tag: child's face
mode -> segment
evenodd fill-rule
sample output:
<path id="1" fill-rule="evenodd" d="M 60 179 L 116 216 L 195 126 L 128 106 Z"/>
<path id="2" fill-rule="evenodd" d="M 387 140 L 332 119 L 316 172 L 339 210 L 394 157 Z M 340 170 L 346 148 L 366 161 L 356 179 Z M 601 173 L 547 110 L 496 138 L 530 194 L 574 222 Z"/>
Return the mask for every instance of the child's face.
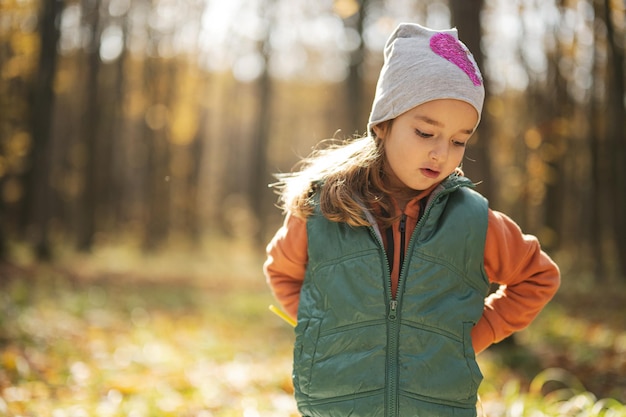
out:
<path id="1" fill-rule="evenodd" d="M 400 187 L 407 187 L 413 190 L 424 190 L 441 181 L 454 172 L 461 162 L 464 155 L 466 145 L 478 121 L 478 116 L 474 107 L 465 102 L 452 99 L 439 99 L 422 104 L 400 115 L 386 128 L 380 125 L 374 127 L 375 134 L 383 140 L 387 160 L 388 174 L 391 179 L 391 186 Z"/>

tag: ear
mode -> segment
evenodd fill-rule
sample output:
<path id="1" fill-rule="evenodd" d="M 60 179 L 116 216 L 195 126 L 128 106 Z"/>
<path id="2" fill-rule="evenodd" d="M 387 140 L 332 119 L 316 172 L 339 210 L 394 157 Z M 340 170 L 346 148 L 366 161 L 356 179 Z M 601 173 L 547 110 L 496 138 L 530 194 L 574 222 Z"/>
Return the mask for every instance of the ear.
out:
<path id="1" fill-rule="evenodd" d="M 387 122 L 383 122 L 373 126 L 372 129 L 375 134 L 379 139 L 383 139 L 387 132 L 388 123 Z"/>

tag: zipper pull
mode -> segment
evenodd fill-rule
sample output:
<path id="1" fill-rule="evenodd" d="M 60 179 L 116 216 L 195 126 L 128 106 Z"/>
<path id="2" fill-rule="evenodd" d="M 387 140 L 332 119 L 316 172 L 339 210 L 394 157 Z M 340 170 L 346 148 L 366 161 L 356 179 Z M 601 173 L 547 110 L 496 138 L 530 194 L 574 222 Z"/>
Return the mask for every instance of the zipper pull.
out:
<path id="1" fill-rule="evenodd" d="M 400 263 L 399 274 L 401 277 L 404 263 L 405 253 L 406 231 L 406 223 L 407 217 L 404 212 L 401 217 L 399 225 L 400 237 Z"/>
<path id="2" fill-rule="evenodd" d="M 391 300 L 390 305 L 390 310 L 388 318 L 392 320 L 394 320 L 396 319 L 397 307 L 397 301 L 395 300 Z"/>
<path id="3" fill-rule="evenodd" d="M 403 213 L 400 220 L 399 227 L 399 231 L 402 233 L 404 233 L 406 229 L 406 221 L 407 217 L 405 213 Z"/>

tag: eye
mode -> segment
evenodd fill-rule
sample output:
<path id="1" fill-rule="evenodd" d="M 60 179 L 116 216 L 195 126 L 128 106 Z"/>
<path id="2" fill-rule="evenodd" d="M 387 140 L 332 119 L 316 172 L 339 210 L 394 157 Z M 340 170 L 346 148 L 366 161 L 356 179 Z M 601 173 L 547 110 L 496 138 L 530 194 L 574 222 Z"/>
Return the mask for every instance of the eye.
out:
<path id="1" fill-rule="evenodd" d="M 435 135 L 423 132 L 418 129 L 415 129 L 415 134 L 423 138 L 431 138 Z"/>
<path id="2" fill-rule="evenodd" d="M 461 147 L 466 147 L 466 142 L 454 140 L 453 139 L 452 143 L 454 146 Z"/>

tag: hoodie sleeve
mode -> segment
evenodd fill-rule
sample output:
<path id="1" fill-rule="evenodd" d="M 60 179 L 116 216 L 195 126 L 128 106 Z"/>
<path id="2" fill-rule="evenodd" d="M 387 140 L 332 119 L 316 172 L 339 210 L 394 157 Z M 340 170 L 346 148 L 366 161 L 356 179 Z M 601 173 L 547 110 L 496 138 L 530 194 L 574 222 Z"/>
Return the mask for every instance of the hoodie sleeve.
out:
<path id="1" fill-rule="evenodd" d="M 301 288 L 304 280 L 306 268 L 308 261 L 308 246 L 306 220 L 299 218 L 288 213 L 281 228 L 277 232 L 266 248 L 267 258 L 264 264 L 264 271 L 267 282 L 275 297 L 282 307 L 292 318 L 296 319 Z"/>
<path id="2" fill-rule="evenodd" d="M 526 327 L 552 298 L 560 286 L 560 273 L 557 266 L 546 253 L 542 251 L 537 238 L 523 233 L 517 224 L 507 216 L 496 211 L 489 210 L 489 215 L 484 258 L 485 270 L 491 282 L 500 284 L 500 289 L 486 298 L 483 315 L 472 331 L 474 349 L 477 354 L 489 346 Z"/>

